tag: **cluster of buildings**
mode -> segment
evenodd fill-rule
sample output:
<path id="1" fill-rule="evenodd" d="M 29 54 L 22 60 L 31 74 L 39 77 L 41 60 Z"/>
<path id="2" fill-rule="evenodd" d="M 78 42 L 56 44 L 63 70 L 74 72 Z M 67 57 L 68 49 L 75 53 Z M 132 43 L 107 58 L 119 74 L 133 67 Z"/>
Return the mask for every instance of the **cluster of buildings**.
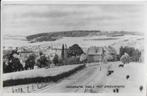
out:
<path id="1" fill-rule="evenodd" d="M 83 52 L 84 50 L 84 52 L 87 56 L 87 62 L 91 63 L 92 62 L 100 62 L 107 59 L 107 60 L 110 59 L 116 59 L 116 56 L 117 54 L 114 48 L 110 46 L 99 47 L 95 46 L 92 46 L 88 48 L 84 48 Z M 19 47 L 18 50 L 20 54 L 20 57 L 22 61 L 25 61 L 28 56 L 33 53 L 39 56 L 39 53 L 40 51 L 51 59 L 53 59 L 56 53 L 60 59 L 61 58 L 62 50 L 62 45 L 61 48 L 54 48 L 51 46 L 43 46 L 45 47 L 38 45 L 35 46 L 29 46 Z M 3 50 L 3 54 L 5 54 L 9 51 L 11 50 L 9 49 L 13 50 L 10 48 L 6 50 L 4 48 Z M 66 49 L 68 49 L 67 45 L 65 48 Z"/>

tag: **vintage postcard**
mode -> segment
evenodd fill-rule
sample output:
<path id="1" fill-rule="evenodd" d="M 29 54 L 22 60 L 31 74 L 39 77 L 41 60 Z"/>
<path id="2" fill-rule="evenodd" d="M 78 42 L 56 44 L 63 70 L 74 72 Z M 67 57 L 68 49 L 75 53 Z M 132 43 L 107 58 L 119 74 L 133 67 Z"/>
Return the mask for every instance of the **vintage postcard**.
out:
<path id="1" fill-rule="evenodd" d="M 2 53 L 2 59 L 1 63 L 2 69 L 2 73 L 1 77 L 2 83 L 2 92 L 7 93 L 78 93 L 105 93 L 109 94 L 113 93 L 120 94 L 118 93 L 133 94 L 141 94 L 141 96 L 146 93 L 145 76 L 144 50 L 145 18 L 145 5 L 142 3 L 123 3 L 107 2 L 103 3 L 99 2 L 78 2 L 74 3 L 70 2 L 55 3 L 17 2 L 2 2 L 2 6 L 1 10 L 2 14 L 2 29 L 1 33 Z"/>

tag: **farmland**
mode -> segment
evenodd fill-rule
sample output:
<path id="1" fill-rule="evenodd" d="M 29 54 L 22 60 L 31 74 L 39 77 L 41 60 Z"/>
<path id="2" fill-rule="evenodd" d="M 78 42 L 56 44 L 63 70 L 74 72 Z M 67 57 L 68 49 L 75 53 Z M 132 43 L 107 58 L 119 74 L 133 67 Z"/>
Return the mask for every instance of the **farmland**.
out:
<path id="1" fill-rule="evenodd" d="M 144 38 L 142 34 L 140 34 L 133 32 L 116 32 L 118 31 L 111 32 L 93 31 L 94 33 L 92 36 L 90 33 L 92 31 L 85 31 L 87 32 L 82 31 L 80 34 L 85 34 L 87 35 L 79 35 L 81 36 L 74 35 L 73 37 L 69 35 L 66 36 L 66 34 L 70 34 L 67 32 L 55 32 L 49 34 L 49 33 L 40 34 L 32 35 L 26 37 L 22 37 L 18 39 L 17 37 L 12 36 L 6 37 L 10 39 L 8 39 L 4 40 L 3 45 L 6 47 L 21 47 L 25 45 L 26 47 L 31 48 L 38 46 L 45 47 L 52 46 L 50 47 L 57 48 L 61 48 L 62 44 L 67 44 L 65 45 L 70 46 L 74 44 L 78 44 L 85 50 L 91 46 L 106 46 L 111 45 L 109 46 L 114 46 L 118 53 L 120 46 L 130 46 L 141 49 L 141 51 L 143 47 L 143 43 L 139 43 L 145 41 L 144 40 Z M 38 38 L 49 35 L 50 36 L 52 34 L 56 36 L 59 36 L 54 34 L 61 34 L 62 37 L 59 38 L 55 40 L 50 40 L 36 41 L 33 43 L 29 43 L 30 41 L 35 39 Z M 77 34 L 79 34 L 77 30 L 76 32 L 72 31 L 71 30 L 71 34 L 73 32 Z M 24 40 L 25 38 L 30 38 L 25 40 Z M 28 39 L 29 41 L 27 41 Z M 139 44 L 139 47 L 138 45 Z"/>

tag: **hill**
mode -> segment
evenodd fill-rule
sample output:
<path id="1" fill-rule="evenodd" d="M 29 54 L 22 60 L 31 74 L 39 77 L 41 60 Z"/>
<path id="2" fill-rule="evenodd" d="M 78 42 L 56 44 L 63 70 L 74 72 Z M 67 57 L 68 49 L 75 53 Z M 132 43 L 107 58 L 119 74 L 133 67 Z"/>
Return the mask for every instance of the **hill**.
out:
<path id="1" fill-rule="evenodd" d="M 57 39 L 61 39 L 63 37 L 77 37 L 92 36 L 96 36 L 105 35 L 114 37 L 117 36 L 122 36 L 126 34 L 133 34 L 131 35 L 138 34 L 134 32 L 120 31 L 116 31 L 110 32 L 102 31 L 104 32 L 97 30 L 75 30 L 73 31 L 64 31 L 56 32 L 42 33 L 31 35 L 27 36 L 26 38 L 29 42 L 33 43 L 35 42 L 50 41 L 56 41 Z"/>

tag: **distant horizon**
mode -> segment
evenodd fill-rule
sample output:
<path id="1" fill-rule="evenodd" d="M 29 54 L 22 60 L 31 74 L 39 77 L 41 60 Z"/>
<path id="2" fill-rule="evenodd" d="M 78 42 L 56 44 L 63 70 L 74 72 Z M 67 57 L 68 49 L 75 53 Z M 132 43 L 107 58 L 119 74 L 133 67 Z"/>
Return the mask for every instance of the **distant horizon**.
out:
<path id="1" fill-rule="evenodd" d="M 56 31 L 52 32 L 54 31 L 50 32 L 44 32 L 36 33 L 27 35 L 23 35 L 21 34 L 17 35 L 13 34 L 15 35 L 11 34 L 4 34 L 4 38 L 6 36 L 13 36 L 11 37 L 15 36 L 13 37 L 17 36 L 21 36 L 24 37 L 32 35 L 40 34 L 47 33 L 53 33 L 64 32 L 77 31 L 84 31 L 82 32 L 87 31 L 95 31 L 106 32 L 110 33 L 113 32 L 123 32 L 134 33 L 138 33 L 143 34 L 143 32 L 133 31 L 122 31 L 124 30 L 116 31 L 117 30 L 112 31 L 102 30 L 104 31 L 100 30 L 69 30 L 63 31 L 65 30 L 61 31 Z"/>

